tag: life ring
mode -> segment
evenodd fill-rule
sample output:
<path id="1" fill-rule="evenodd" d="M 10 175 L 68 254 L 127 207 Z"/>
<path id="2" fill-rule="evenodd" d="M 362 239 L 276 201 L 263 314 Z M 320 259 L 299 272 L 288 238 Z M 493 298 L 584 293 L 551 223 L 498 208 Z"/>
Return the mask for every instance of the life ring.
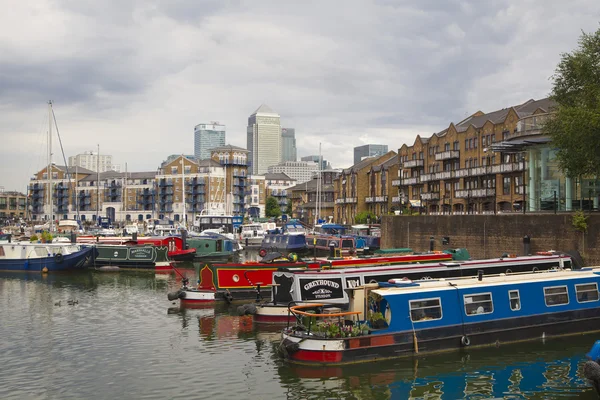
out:
<path id="1" fill-rule="evenodd" d="M 508 274 L 512 273 L 512 270 L 509 268 L 508 270 L 507 268 L 505 272 L 508 276 Z"/>
<path id="2" fill-rule="evenodd" d="M 461 337 L 461 344 L 466 347 L 468 347 L 470 344 L 470 340 L 468 336 L 465 335 Z"/>
<path id="3" fill-rule="evenodd" d="M 263 257 L 266 256 L 267 252 L 267 250 L 263 248 L 261 248 L 258 253 L 259 255 L 259 256 Z"/>
<path id="4" fill-rule="evenodd" d="M 54 256 L 55 262 L 59 264 L 63 262 L 63 255 L 60 253 L 56 253 Z"/>
<path id="5" fill-rule="evenodd" d="M 540 270 L 536 267 L 533 267 L 532 271 L 534 272 L 538 272 Z"/>

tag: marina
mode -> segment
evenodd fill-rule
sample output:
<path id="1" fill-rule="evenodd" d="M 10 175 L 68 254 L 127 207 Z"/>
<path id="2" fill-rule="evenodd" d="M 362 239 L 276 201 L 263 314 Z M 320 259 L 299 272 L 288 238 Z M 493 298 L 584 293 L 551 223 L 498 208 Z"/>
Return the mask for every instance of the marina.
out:
<path id="1" fill-rule="evenodd" d="M 165 298 L 165 293 L 179 287 L 177 275 L 172 275 L 166 280 L 148 271 L 123 271 L 117 274 L 84 271 L 70 274 L 0 273 L 0 306 L 4 313 L 0 333 L 4 337 L 20 337 L 18 342 L 5 340 L 0 343 L 3 360 L 9 366 L 0 377 L 0 398 L 7 400 L 39 397 L 57 399 L 103 399 L 107 398 L 182 399 L 195 392 L 211 398 L 285 398 L 294 399 L 319 398 L 452 399 L 465 398 L 557 398 L 598 399 L 594 389 L 585 379 L 582 372 L 590 348 L 597 338 L 593 335 L 554 339 L 512 346 L 480 350 L 470 349 L 441 356 L 424 356 L 416 359 L 384 361 L 380 363 L 321 368 L 298 366 L 284 362 L 276 352 L 280 337 L 279 330 L 253 325 L 251 316 L 239 317 L 235 306 L 221 303 L 206 309 L 180 309 Z M 67 300 L 77 300 L 78 304 L 68 305 Z M 228 382 L 225 395 L 222 382 Z"/>

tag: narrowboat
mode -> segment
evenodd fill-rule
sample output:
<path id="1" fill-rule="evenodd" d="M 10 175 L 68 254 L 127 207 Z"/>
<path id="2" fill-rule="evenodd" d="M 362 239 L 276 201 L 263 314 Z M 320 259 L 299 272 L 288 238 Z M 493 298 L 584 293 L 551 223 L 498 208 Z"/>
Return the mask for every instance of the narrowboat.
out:
<path id="1" fill-rule="evenodd" d="M 259 252 L 260 257 L 264 257 L 268 252 L 294 253 L 301 255 L 306 254 L 308 249 L 305 234 L 267 234 L 262 241 Z"/>
<path id="2" fill-rule="evenodd" d="M 190 249 L 196 249 L 194 260 L 199 260 L 203 259 L 208 260 L 226 260 L 232 257 L 234 253 L 234 246 L 233 241 L 220 234 L 208 234 L 204 235 L 187 237 L 187 244 Z"/>
<path id="3" fill-rule="evenodd" d="M 598 288 L 600 280 L 600 268 L 584 268 L 579 270 L 564 269 L 488 276 L 481 271 L 474 277 L 412 281 L 408 279 L 393 279 L 388 282 L 363 286 L 355 289 L 347 311 L 321 312 L 322 304 L 306 304 L 290 307 L 290 312 L 300 317 L 306 316 L 304 326 L 289 326 L 283 330 L 279 350 L 289 362 L 319 365 L 331 365 L 361 362 L 486 346 L 501 346 L 513 342 L 547 339 L 556 336 L 590 333 L 600 331 L 600 298 Z M 321 318 L 328 318 L 328 322 L 314 322 Z M 307 312 L 310 307 L 314 313 Z"/>
<path id="4" fill-rule="evenodd" d="M 325 302 L 347 308 L 350 300 L 350 292 L 353 288 L 376 282 L 384 282 L 392 278 L 403 277 L 410 279 L 425 279 L 446 278 L 476 275 L 481 269 L 486 275 L 504 273 L 509 274 L 523 272 L 570 268 L 572 264 L 571 256 L 551 253 L 547 255 L 540 255 L 478 260 L 429 262 L 424 264 L 411 264 L 391 266 L 367 267 L 340 269 L 277 271 L 273 273 L 271 288 L 271 301 L 257 306 L 255 316 L 256 322 L 269 323 L 285 323 L 294 318 L 288 312 L 287 308 L 291 301 L 298 304 L 305 302 Z M 466 249 L 453 249 L 452 252 L 464 260 Z"/>
<path id="5" fill-rule="evenodd" d="M 170 260 L 177 261 L 190 261 L 194 258 L 196 250 L 188 248 L 186 239 L 181 236 L 138 236 L 135 234 L 132 236 L 124 236 L 104 237 L 87 235 L 77 237 L 77 243 L 95 244 L 98 243 L 116 245 L 142 245 L 151 244 L 157 246 L 164 246 L 168 247 L 168 256 Z"/>
<path id="6" fill-rule="evenodd" d="M 98 243 L 92 246 L 95 248 L 91 262 L 91 267 L 116 266 L 126 268 L 146 268 L 158 270 L 170 270 L 172 267 L 172 262 L 168 257 L 168 246 L 156 246 L 151 244 L 143 245 L 117 245 Z"/>

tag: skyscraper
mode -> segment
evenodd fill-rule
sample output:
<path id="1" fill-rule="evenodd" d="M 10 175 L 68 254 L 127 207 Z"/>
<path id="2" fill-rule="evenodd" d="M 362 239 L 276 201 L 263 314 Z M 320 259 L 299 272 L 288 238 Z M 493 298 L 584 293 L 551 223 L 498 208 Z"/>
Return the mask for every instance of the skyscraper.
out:
<path id="1" fill-rule="evenodd" d="M 297 152 L 295 134 L 295 128 L 281 128 L 282 142 L 282 162 L 289 161 L 297 161 Z"/>
<path id="2" fill-rule="evenodd" d="M 281 162 L 281 135 L 280 116 L 264 103 L 248 118 L 247 137 L 247 148 L 250 153 L 251 168 L 252 174 L 257 175 L 266 173 L 269 166 L 277 164 Z"/>
<path id="3" fill-rule="evenodd" d="M 226 132 L 225 125 L 222 125 L 217 122 L 211 122 L 208 124 L 199 124 L 194 127 L 194 156 L 199 160 L 211 158 L 211 149 L 225 145 L 226 137 Z"/>
<path id="4" fill-rule="evenodd" d="M 301 161 L 311 161 L 318 164 L 320 156 L 316 155 L 310 155 L 308 156 L 301 157 Z M 321 170 L 327 170 L 331 169 L 331 166 L 329 162 L 321 157 Z"/>
<path id="5" fill-rule="evenodd" d="M 354 148 L 354 164 L 359 163 L 362 159 L 366 157 L 379 156 L 386 154 L 388 151 L 388 146 L 379 144 L 366 144 L 368 145 L 359 146 Z"/>

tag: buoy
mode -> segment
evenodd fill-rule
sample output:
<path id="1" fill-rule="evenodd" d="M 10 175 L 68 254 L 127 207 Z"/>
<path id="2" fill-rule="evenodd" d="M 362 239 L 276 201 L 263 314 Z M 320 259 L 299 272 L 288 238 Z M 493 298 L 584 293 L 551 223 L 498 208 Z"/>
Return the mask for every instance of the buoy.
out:
<path id="1" fill-rule="evenodd" d="M 48 269 L 45 265 L 42 270 L 42 273 L 47 273 L 48 271 Z"/>
<path id="2" fill-rule="evenodd" d="M 470 341 L 469 337 L 465 335 L 461 337 L 461 344 L 466 347 L 470 345 Z"/>

